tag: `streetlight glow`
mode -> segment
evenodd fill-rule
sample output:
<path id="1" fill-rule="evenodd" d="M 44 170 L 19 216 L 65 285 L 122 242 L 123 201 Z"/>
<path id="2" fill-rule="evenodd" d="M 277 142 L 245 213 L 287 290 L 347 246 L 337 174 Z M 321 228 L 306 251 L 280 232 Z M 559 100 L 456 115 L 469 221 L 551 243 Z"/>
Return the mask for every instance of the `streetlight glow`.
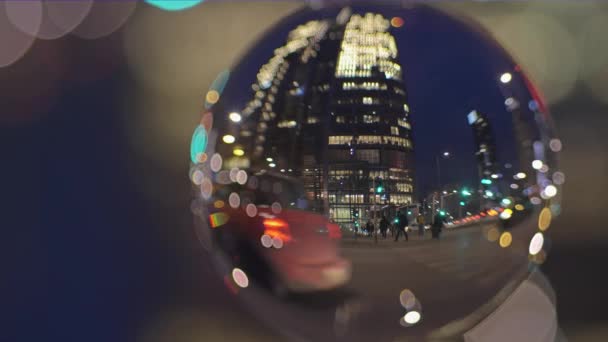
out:
<path id="1" fill-rule="evenodd" d="M 415 311 L 409 311 L 404 317 L 404 321 L 409 324 L 415 324 L 419 322 L 421 318 L 421 314 L 419 312 Z"/>
<path id="2" fill-rule="evenodd" d="M 534 160 L 532 163 L 532 167 L 537 170 L 540 170 L 543 166 L 544 165 L 542 161 L 540 160 Z"/>
<path id="3" fill-rule="evenodd" d="M 236 112 L 233 112 L 229 114 L 229 119 L 233 122 L 237 123 L 241 121 L 242 119 L 242 115 Z"/>
<path id="4" fill-rule="evenodd" d="M 244 155 L 245 153 L 243 149 L 239 147 L 238 147 L 233 150 L 233 154 L 236 156 L 240 156 L 239 157 Z"/>
<path id="5" fill-rule="evenodd" d="M 505 84 L 509 83 L 512 79 L 512 77 L 511 73 L 506 72 L 508 73 L 503 73 L 500 77 L 500 81 L 504 84 Z"/>
<path id="6" fill-rule="evenodd" d="M 529 253 L 532 255 L 536 255 L 541 251 L 544 244 L 544 237 L 542 233 L 539 232 L 535 234 L 531 240 L 529 247 Z"/>
<path id="7" fill-rule="evenodd" d="M 557 188 L 553 185 L 548 185 L 544 190 L 545 195 L 550 198 L 556 196 L 557 192 Z"/>
<path id="8" fill-rule="evenodd" d="M 230 135 L 224 135 L 222 139 L 224 143 L 229 144 L 235 143 L 236 139 L 234 136 Z"/>

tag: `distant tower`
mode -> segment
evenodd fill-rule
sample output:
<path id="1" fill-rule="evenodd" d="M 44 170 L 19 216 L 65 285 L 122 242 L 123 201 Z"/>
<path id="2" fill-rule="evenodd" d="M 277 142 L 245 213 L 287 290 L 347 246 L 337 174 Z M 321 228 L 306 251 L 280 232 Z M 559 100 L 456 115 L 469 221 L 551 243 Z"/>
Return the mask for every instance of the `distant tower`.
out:
<path id="1" fill-rule="evenodd" d="M 497 192 L 498 188 L 492 176 L 498 174 L 498 168 L 496 154 L 496 145 L 494 133 L 489 121 L 485 115 L 474 110 L 467 115 L 467 119 L 468 123 L 472 128 L 474 138 L 475 154 L 477 160 L 479 177 L 480 183 L 480 187 L 486 197 L 492 197 Z"/>

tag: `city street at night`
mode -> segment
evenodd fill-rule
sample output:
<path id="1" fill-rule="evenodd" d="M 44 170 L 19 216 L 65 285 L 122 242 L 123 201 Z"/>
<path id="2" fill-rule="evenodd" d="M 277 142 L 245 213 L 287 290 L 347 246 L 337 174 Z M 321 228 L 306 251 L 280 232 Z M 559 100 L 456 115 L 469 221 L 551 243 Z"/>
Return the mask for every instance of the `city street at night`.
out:
<path id="1" fill-rule="evenodd" d="M 496 1 L 263 0 L 6 1 L 0 7 L 0 84 L 0 143 L 2 150 L 2 269 L 0 342 L 285 342 L 585 342 L 608 341 L 608 284 L 603 278 L 607 254 L 608 113 L 608 1 Z"/>
<path id="2" fill-rule="evenodd" d="M 346 288 L 326 293 L 295 295 L 279 301 L 272 298 L 270 294 L 255 288 L 247 289 L 240 294 L 255 312 L 263 312 L 262 317 L 269 316 L 273 318 L 266 323 L 280 330 L 284 329 L 317 340 L 341 338 L 351 341 L 366 341 L 376 338 L 380 341 L 389 341 L 401 336 L 407 328 L 409 336 L 427 337 L 432 336 L 451 338 L 472 328 L 485 314 L 475 319 L 475 311 L 487 303 L 486 312 L 495 310 L 513 290 L 513 284 L 522 279 L 528 269 L 528 263 L 521 263 L 527 256 L 527 247 L 515 244 L 503 249 L 497 241 L 492 242 L 487 240 L 488 225 L 477 225 L 469 227 L 446 230 L 440 240 L 431 239 L 429 230 L 423 239 L 415 232 L 410 232 L 408 243 L 401 237 L 397 243 L 390 235 L 385 239 L 379 237 L 377 244 L 372 237 L 345 237 L 342 242 L 342 254 L 353 262 L 353 278 Z M 405 328 L 399 323 L 406 311 L 400 302 L 400 293 L 404 290 L 411 290 L 420 306 L 422 317 L 419 323 Z M 513 234 L 527 234 L 522 231 Z M 444 327 L 440 332 L 438 326 Z"/>

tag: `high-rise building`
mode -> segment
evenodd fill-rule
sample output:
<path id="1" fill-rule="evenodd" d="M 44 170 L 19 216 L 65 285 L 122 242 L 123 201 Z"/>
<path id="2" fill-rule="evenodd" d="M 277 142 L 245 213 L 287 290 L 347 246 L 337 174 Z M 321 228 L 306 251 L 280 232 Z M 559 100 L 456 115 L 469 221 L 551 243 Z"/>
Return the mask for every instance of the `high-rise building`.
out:
<path id="1" fill-rule="evenodd" d="M 472 129 L 474 138 L 475 154 L 477 161 L 480 185 L 480 188 L 483 192 L 485 197 L 492 198 L 498 189 L 495 183 L 495 178 L 498 173 L 498 168 L 496 154 L 496 145 L 494 133 L 487 116 L 473 109 L 467 116 L 467 120 Z"/>
<path id="2" fill-rule="evenodd" d="M 334 220 L 340 223 L 351 223 L 356 219 L 366 219 L 373 216 L 373 210 L 388 206 L 402 206 L 413 203 L 413 150 L 409 107 L 395 40 L 389 31 L 389 21 L 380 15 L 369 13 L 362 16 L 344 9 L 336 19 L 311 21 L 291 31 L 285 45 L 275 50 L 275 54 L 260 70 L 253 88 L 254 96 L 242 112 L 244 118 L 238 143 L 253 156 L 252 161 L 261 164 L 254 167 L 270 169 L 304 180 L 304 185 L 317 210 L 329 210 Z"/>

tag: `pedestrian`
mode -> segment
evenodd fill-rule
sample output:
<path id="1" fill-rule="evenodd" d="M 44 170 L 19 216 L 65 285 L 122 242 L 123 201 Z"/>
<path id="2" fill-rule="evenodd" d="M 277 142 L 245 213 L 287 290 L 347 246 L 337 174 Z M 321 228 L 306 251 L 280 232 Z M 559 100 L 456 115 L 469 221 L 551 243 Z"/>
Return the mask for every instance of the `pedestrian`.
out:
<path id="1" fill-rule="evenodd" d="M 389 223 L 385 215 L 383 215 L 379 224 L 379 227 L 383 238 L 386 239 L 387 237 L 387 232 Z"/>
<path id="2" fill-rule="evenodd" d="M 424 215 L 423 217 L 422 213 L 419 213 L 416 219 L 417 224 L 418 226 L 418 230 L 419 236 L 424 237 L 425 232 L 425 228 Z"/>
<path id="3" fill-rule="evenodd" d="M 372 237 L 373 233 L 375 228 L 374 225 L 371 220 L 368 220 L 367 224 L 366 225 L 366 230 L 369 234 L 370 237 Z"/>
<path id="4" fill-rule="evenodd" d="M 434 219 L 431 230 L 432 232 L 432 237 L 436 239 L 439 239 L 445 220 L 445 216 L 440 212 L 439 212 L 435 214 Z"/>
<path id="5" fill-rule="evenodd" d="M 397 215 L 396 230 L 395 240 L 393 241 L 397 242 L 401 233 L 403 233 L 405 237 L 406 241 L 409 241 L 408 232 L 407 234 L 406 228 L 408 225 L 408 220 L 406 214 L 405 216 L 402 212 Z"/>

